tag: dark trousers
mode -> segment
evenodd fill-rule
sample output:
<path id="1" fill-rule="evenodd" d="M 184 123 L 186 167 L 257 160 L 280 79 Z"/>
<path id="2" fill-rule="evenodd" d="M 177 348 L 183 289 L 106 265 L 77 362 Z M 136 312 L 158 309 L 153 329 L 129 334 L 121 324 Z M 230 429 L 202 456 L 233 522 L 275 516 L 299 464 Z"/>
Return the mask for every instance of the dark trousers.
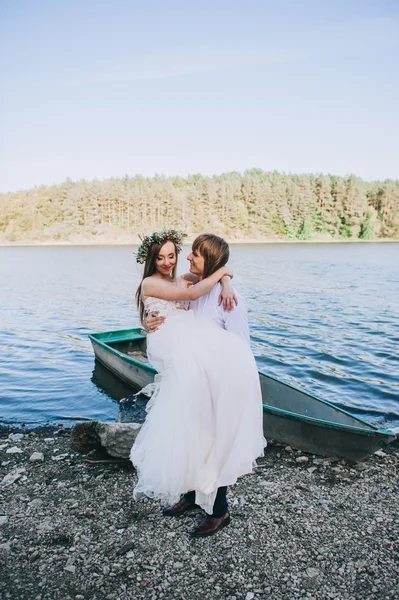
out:
<path id="1" fill-rule="evenodd" d="M 217 493 L 213 507 L 212 517 L 216 518 L 220 518 L 225 515 L 228 509 L 227 498 L 227 486 L 219 487 Z M 191 503 L 195 503 L 195 491 L 191 491 L 184 495 L 187 502 Z"/>

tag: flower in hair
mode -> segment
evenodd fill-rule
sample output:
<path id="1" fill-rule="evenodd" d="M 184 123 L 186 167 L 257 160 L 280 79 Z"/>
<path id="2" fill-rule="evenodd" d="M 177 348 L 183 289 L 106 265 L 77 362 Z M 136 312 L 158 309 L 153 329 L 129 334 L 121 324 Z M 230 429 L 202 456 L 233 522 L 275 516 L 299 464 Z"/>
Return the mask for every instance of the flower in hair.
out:
<path id="1" fill-rule="evenodd" d="M 177 253 L 181 252 L 183 245 L 183 238 L 186 237 L 186 234 L 174 229 L 163 229 L 144 237 L 140 236 L 141 244 L 138 249 L 136 256 L 136 261 L 141 264 L 145 262 L 150 248 L 155 243 L 162 245 L 167 241 L 171 241 L 175 244 Z"/>

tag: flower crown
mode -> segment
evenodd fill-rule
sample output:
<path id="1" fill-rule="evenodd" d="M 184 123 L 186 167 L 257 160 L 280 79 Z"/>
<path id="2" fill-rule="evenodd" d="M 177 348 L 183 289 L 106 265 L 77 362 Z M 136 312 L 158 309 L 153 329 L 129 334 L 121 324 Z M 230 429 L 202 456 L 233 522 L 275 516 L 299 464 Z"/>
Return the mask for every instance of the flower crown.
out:
<path id="1" fill-rule="evenodd" d="M 136 256 L 136 261 L 141 264 L 145 262 L 150 248 L 155 243 L 163 245 L 167 241 L 171 241 L 175 244 L 177 253 L 181 252 L 183 245 L 183 239 L 187 234 L 181 232 L 173 229 L 163 229 L 145 237 L 139 236 L 142 243 L 139 247 Z"/>

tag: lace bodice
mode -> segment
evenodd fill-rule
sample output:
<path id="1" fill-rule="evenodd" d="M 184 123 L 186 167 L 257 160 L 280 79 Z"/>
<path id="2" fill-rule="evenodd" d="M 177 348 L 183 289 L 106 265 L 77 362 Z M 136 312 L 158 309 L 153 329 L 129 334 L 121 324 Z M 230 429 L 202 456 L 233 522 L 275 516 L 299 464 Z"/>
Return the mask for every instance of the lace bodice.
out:
<path id="1" fill-rule="evenodd" d="M 145 311 L 148 313 L 157 311 L 161 316 L 166 316 L 178 310 L 189 310 L 189 301 L 174 301 L 161 299 L 149 296 L 144 299 L 144 303 Z M 181 286 L 185 286 L 185 284 L 181 278 L 176 278 L 176 285 Z"/>

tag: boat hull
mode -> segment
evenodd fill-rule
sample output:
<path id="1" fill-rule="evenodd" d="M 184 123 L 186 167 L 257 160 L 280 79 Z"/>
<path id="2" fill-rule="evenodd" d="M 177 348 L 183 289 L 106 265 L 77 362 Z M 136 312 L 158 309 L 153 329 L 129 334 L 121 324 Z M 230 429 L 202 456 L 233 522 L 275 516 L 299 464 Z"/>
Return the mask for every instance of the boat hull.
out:
<path id="1" fill-rule="evenodd" d="M 324 456 L 335 456 L 357 462 L 395 439 L 395 435 L 390 431 L 378 428 L 323 400 L 264 374 L 259 373 L 262 392 L 264 417 L 263 424 L 265 437 L 304 451 Z M 94 334 L 89 336 L 92 343 L 96 359 L 116 375 L 136 389 L 140 389 L 153 382 L 156 372 L 146 358 L 146 333 L 139 329 Z"/>
<path id="2" fill-rule="evenodd" d="M 152 370 L 143 369 L 142 365 L 129 361 L 124 360 L 123 357 L 116 355 L 95 342 L 92 342 L 95 355 L 97 360 L 98 360 L 113 373 L 132 386 L 132 387 L 140 389 L 153 382 L 155 374 Z"/>
<path id="3" fill-rule="evenodd" d="M 273 439 L 279 442 L 308 453 L 331 457 L 337 457 L 356 462 L 362 460 L 394 439 L 385 433 L 381 434 L 377 431 L 370 431 L 363 429 L 356 430 L 349 427 L 346 429 L 333 423 L 311 421 L 306 419 L 301 415 L 286 415 L 276 414 L 264 405 L 263 426 L 266 439 Z"/>

